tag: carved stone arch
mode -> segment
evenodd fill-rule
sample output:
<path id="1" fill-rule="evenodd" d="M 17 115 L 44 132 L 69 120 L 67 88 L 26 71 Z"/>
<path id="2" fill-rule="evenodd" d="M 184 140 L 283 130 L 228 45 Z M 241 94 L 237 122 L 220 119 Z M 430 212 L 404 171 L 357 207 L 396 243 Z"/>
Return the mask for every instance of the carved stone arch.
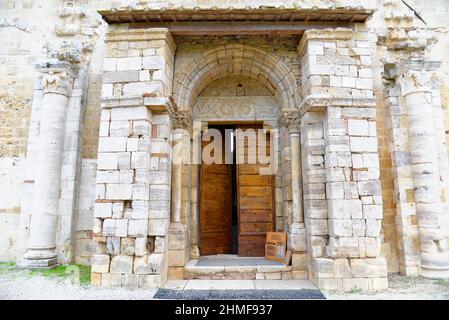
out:
<path id="1" fill-rule="evenodd" d="M 197 58 L 175 78 L 174 97 L 179 109 L 184 110 L 192 108 L 198 95 L 207 84 L 221 77 L 229 75 L 246 76 L 259 81 L 267 87 L 277 99 L 281 110 L 297 107 L 300 103 L 300 98 L 295 77 L 287 65 L 283 62 L 281 58 L 275 55 L 247 45 L 237 44 L 232 44 L 224 46 L 218 46 L 205 52 Z"/>

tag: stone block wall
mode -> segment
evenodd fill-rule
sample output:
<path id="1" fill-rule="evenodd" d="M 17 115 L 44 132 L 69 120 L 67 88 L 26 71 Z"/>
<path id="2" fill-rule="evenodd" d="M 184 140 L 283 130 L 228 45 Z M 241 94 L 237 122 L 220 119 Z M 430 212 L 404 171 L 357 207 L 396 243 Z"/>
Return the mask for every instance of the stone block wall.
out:
<path id="1" fill-rule="evenodd" d="M 382 209 L 382 203 L 376 123 L 376 113 L 371 66 L 370 38 L 367 32 L 343 29 L 306 32 L 298 48 L 302 58 L 302 77 L 304 101 L 300 108 L 302 115 L 303 170 L 306 176 L 303 180 L 306 230 L 308 234 L 309 258 L 309 275 L 320 287 L 340 290 L 363 289 L 378 289 L 387 287 L 387 272 L 385 259 L 380 257 Z M 308 174 L 314 175 L 315 180 L 310 180 Z"/>
<path id="2" fill-rule="evenodd" d="M 168 229 L 170 218 L 171 153 L 170 148 L 171 122 L 167 109 L 168 99 L 164 98 L 171 89 L 171 78 L 174 46 L 171 38 L 164 28 L 144 31 L 111 31 L 108 36 L 107 51 L 104 63 L 104 78 L 102 92 L 102 107 L 96 181 L 96 194 L 93 232 L 96 245 L 96 253 L 92 258 L 92 281 L 95 285 L 151 288 L 159 286 L 167 280 Z"/>

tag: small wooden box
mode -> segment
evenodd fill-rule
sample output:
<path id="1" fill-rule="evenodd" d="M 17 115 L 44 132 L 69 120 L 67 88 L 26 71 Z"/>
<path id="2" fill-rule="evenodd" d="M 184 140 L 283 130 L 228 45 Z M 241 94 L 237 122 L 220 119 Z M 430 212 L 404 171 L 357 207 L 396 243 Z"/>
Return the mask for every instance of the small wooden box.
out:
<path id="1" fill-rule="evenodd" d="M 266 258 L 270 260 L 281 262 L 285 263 L 286 245 L 286 233 L 282 232 L 267 232 L 267 238 L 266 242 L 265 247 Z"/>

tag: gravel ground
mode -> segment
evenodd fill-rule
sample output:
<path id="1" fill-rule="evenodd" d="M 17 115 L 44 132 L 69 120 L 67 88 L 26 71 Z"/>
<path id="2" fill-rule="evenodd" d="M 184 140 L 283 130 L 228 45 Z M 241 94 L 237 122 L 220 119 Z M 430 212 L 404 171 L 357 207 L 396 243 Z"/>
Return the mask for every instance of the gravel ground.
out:
<path id="1" fill-rule="evenodd" d="M 88 285 L 75 285 L 68 282 L 71 281 L 65 278 L 51 277 L 39 275 L 30 275 L 28 272 L 14 268 L 8 268 L 6 271 L 3 267 L 0 271 L 0 300 L 24 299 L 55 300 L 151 300 L 157 290 L 143 290 L 109 289 L 95 287 Z M 445 300 L 449 300 L 449 280 L 432 280 L 420 278 L 413 278 L 394 275 L 389 276 L 390 284 L 390 288 L 384 291 L 372 293 L 355 291 L 351 293 L 333 292 L 323 292 L 327 299 L 336 300 L 348 299 L 355 300 L 361 299 L 368 300 L 386 300 L 407 299 L 412 300 L 416 299 Z"/>
<path id="2" fill-rule="evenodd" d="M 0 272 L 0 300 L 151 300 L 157 290 L 144 290 L 108 289 L 95 287 L 88 285 L 74 285 L 69 279 L 36 275 L 31 276 L 25 271 L 10 268 L 10 270 Z"/>
<path id="3" fill-rule="evenodd" d="M 402 276 L 395 274 L 391 274 L 389 277 L 389 287 L 387 290 L 376 292 L 358 292 L 356 291 L 351 293 L 333 292 L 323 292 L 327 299 L 332 300 L 412 300 L 449 300 L 449 280 L 434 280 L 422 278 L 414 278 Z"/>

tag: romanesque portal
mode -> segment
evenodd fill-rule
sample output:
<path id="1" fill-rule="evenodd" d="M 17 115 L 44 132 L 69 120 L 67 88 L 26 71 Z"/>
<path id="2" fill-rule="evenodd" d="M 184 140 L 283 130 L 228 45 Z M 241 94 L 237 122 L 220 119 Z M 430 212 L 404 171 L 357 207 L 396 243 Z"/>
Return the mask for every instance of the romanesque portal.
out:
<path id="1" fill-rule="evenodd" d="M 309 279 L 323 289 L 386 289 L 388 271 L 434 278 L 449 278 L 448 221 L 449 162 L 447 155 L 442 104 L 448 99 L 439 80 L 441 64 L 427 51 L 437 41 L 430 29 L 411 30 L 415 18 L 398 1 L 384 1 L 380 12 L 368 4 L 348 6 L 337 0 L 308 5 L 309 1 L 287 1 L 284 7 L 207 5 L 198 0 L 198 6 L 161 6 L 140 0 L 132 5 L 104 2 L 97 21 L 69 0 L 61 11 L 55 33 L 64 40 L 58 48 L 50 48 L 43 36 L 36 42 L 48 51 L 36 64 L 26 158 L 19 166 L 25 197 L 6 214 L 19 208 L 20 214 L 14 246 L 14 259 L 23 267 L 50 267 L 60 263 L 78 262 L 92 265 L 92 283 L 103 286 L 153 288 L 162 286 L 167 279 L 200 278 L 269 279 Z M 199 275 L 195 262 L 200 256 L 222 254 L 250 257 L 263 255 L 266 231 L 286 231 L 292 255 L 291 265 L 280 268 L 260 267 L 238 272 L 205 266 Z M 0 21 L 2 28 L 16 28 L 36 38 L 37 29 L 10 18 Z M 251 139 L 238 139 L 253 129 L 257 147 L 251 149 Z M 240 153 L 257 156 L 255 161 L 238 163 Z M 205 149 L 217 162 L 209 162 L 201 155 Z M 210 149 L 210 141 L 220 142 L 220 147 Z"/>

